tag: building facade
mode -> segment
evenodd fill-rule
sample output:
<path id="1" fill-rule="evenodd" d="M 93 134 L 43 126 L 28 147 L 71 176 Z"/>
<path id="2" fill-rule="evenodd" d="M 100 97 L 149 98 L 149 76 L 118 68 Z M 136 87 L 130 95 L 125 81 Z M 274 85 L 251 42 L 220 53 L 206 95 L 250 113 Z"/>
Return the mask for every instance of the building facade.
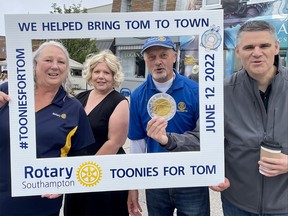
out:
<path id="1" fill-rule="evenodd" d="M 275 26 L 280 43 L 280 56 L 284 65 L 288 67 L 288 4 L 287 0 L 149 0 L 145 1 L 139 0 L 114 0 L 113 3 L 98 7 L 88 9 L 88 13 L 107 13 L 112 12 L 117 13 L 138 12 L 161 11 L 201 10 L 207 10 L 224 9 L 224 57 L 226 62 L 224 66 L 225 72 L 225 76 L 229 76 L 232 73 L 239 70 L 241 66 L 234 54 L 235 40 L 236 32 L 242 23 L 248 20 L 255 19 L 262 19 L 271 23 Z M 148 73 L 145 67 L 143 57 L 140 53 L 144 43 L 147 38 L 132 38 L 96 38 L 98 50 L 108 49 L 112 50 L 116 55 L 120 57 L 125 74 L 125 80 L 122 84 L 121 88 L 128 88 L 131 92 L 140 84 L 145 81 Z M 183 75 L 188 76 L 196 80 L 198 71 L 198 52 L 199 40 L 197 35 L 185 37 L 174 36 L 172 37 L 178 52 L 179 58 L 175 65 L 176 69 Z M 0 35 L 0 61 L 6 59 L 6 50 L 5 37 Z M 38 46 L 40 44 L 33 44 L 33 48 Z"/>
<path id="2" fill-rule="evenodd" d="M 224 13 L 224 55 L 225 60 L 224 71 L 225 76 L 228 76 L 242 68 L 239 62 L 235 57 L 234 52 L 236 36 L 236 32 L 242 23 L 248 20 L 257 19 L 266 20 L 274 25 L 280 42 L 280 57 L 284 65 L 288 67 L 288 17 L 288 4 L 287 0 L 149 0 L 145 1 L 137 0 L 114 0 L 112 6 L 112 12 L 131 12 L 164 11 L 191 10 L 208 10 L 223 9 Z M 128 88 L 131 92 L 141 83 L 146 79 L 147 73 L 142 55 L 140 53 L 144 42 L 146 38 L 115 38 L 115 52 L 120 57 L 125 73 L 125 80 L 122 85 L 123 88 Z M 189 77 L 197 81 L 198 65 L 198 51 L 199 41 L 198 36 L 181 37 L 173 36 L 173 40 L 178 49 L 179 59 L 175 66 L 181 74 Z"/>

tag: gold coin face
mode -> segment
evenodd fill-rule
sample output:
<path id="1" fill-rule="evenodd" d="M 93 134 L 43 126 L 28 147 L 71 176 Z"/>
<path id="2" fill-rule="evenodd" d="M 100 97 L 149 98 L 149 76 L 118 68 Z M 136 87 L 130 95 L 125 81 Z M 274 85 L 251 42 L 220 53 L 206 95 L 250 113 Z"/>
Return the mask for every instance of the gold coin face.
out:
<path id="1" fill-rule="evenodd" d="M 154 113 L 158 116 L 163 116 L 161 117 L 168 115 L 170 113 L 171 109 L 171 105 L 167 99 L 161 98 L 155 101 L 153 105 L 153 109 Z"/>
<path id="2" fill-rule="evenodd" d="M 147 105 L 147 109 L 149 114 L 151 117 L 156 116 L 162 117 L 166 119 L 167 121 L 171 119 L 172 119 L 176 112 L 176 103 L 174 99 L 169 95 L 165 93 L 160 93 L 153 95 L 149 100 Z"/>

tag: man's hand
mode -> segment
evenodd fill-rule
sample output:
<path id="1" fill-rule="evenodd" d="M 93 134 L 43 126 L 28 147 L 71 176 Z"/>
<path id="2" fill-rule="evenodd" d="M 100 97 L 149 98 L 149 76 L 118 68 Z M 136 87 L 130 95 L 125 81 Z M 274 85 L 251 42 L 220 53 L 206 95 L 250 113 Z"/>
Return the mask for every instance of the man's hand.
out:
<path id="1" fill-rule="evenodd" d="M 219 192 L 221 192 L 225 190 L 230 187 L 230 183 L 229 179 L 225 177 L 225 178 L 224 182 L 219 184 L 216 186 L 210 186 L 209 188 L 214 191 Z"/>
<path id="2" fill-rule="evenodd" d="M 138 199 L 139 201 L 138 196 L 138 190 L 130 190 L 128 193 L 128 199 L 127 201 L 128 211 L 130 215 L 131 216 L 142 216 L 142 209 L 140 205 Z"/>
<path id="3" fill-rule="evenodd" d="M 168 123 L 167 122 L 164 118 L 160 118 L 156 116 L 155 116 L 148 122 L 147 127 L 147 135 L 155 140 L 159 143 L 163 145 L 166 145 L 168 142 L 168 138 L 166 134 L 166 128 Z"/>
<path id="4" fill-rule="evenodd" d="M 280 175 L 288 172 L 288 155 L 281 153 L 279 158 L 272 158 L 262 157 L 260 161 L 258 162 L 259 166 L 259 169 L 263 174 L 264 175 L 268 177 L 272 177 Z"/>

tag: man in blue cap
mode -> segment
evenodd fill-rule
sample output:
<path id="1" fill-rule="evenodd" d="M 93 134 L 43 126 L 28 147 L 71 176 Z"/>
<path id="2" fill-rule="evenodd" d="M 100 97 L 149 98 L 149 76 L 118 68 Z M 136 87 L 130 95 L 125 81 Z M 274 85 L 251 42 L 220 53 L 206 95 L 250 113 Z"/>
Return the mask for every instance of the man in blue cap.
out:
<path id="1" fill-rule="evenodd" d="M 166 128 L 167 132 L 182 133 L 186 131 L 193 130 L 196 126 L 199 115 L 199 88 L 197 83 L 178 73 L 174 68 L 174 64 L 177 59 L 177 54 L 175 50 L 174 44 L 170 37 L 162 36 L 148 38 L 145 43 L 141 52 L 144 56 L 144 60 L 149 73 L 147 80 L 132 92 L 130 99 L 130 120 L 128 137 L 130 140 L 130 149 L 131 153 L 148 153 L 178 151 L 181 149 L 173 148 L 168 148 L 159 144 L 159 143 L 148 136 L 146 130 L 147 124 L 153 114 L 158 115 L 152 111 L 147 109 L 147 103 L 153 103 L 156 94 L 164 98 L 170 98 L 170 103 L 175 104 L 175 114 L 170 112 L 164 117 L 170 119 Z M 171 216 L 176 209 L 178 215 L 201 216 L 206 216 L 210 215 L 209 195 L 208 187 L 194 187 L 190 188 L 176 188 L 146 189 L 146 195 L 147 207 L 149 216 L 158 216 L 160 215 Z M 138 190 L 130 190 L 128 200 L 128 209 L 131 216 L 140 216 L 142 211 L 138 201 Z M 188 148 L 199 152 L 200 147 L 199 145 Z M 154 112 L 164 113 L 165 107 L 161 106 L 160 110 Z"/>

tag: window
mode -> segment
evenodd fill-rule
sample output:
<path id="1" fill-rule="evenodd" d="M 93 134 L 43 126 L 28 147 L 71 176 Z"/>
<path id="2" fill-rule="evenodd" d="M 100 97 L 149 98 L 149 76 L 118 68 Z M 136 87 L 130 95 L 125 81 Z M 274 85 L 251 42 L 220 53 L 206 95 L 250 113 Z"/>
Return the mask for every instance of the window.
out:
<path id="1" fill-rule="evenodd" d="M 221 1 L 222 0 L 203 0 L 202 4 L 203 4 L 201 9 L 213 9 L 222 8 Z"/>
<path id="2" fill-rule="evenodd" d="M 121 12 L 131 12 L 132 6 L 132 0 L 122 0 L 121 3 Z"/>
<path id="3" fill-rule="evenodd" d="M 140 50 L 123 50 L 121 51 L 120 52 L 120 57 L 123 70 L 125 74 L 125 78 L 145 78 L 145 63 L 142 55 L 140 54 Z"/>
<path id="4" fill-rule="evenodd" d="M 287 62 L 288 59 L 286 50 L 282 49 L 282 51 L 281 49 L 279 55 L 281 64 L 282 64 L 287 67 L 288 65 L 288 60 Z"/>
<path id="5" fill-rule="evenodd" d="M 265 3 L 268 2 L 272 2 L 275 0 L 248 0 L 247 3 L 248 5 L 251 4 Z"/>
<path id="6" fill-rule="evenodd" d="M 74 76 L 78 76 L 82 77 L 82 70 L 76 69 L 71 69 L 71 75 Z"/>
<path id="7" fill-rule="evenodd" d="M 159 11 L 166 11 L 167 0 L 158 0 L 160 1 L 159 4 Z"/>
<path id="8" fill-rule="evenodd" d="M 127 12 L 131 12 L 132 6 L 132 0 L 127 0 Z"/>
<path id="9" fill-rule="evenodd" d="M 154 0 L 153 9 L 153 11 L 166 11 L 167 1 L 168 0 Z"/>
<path id="10" fill-rule="evenodd" d="M 176 0 L 176 5 L 175 9 L 176 11 L 181 10 L 187 10 L 187 9 L 186 5 L 190 3 L 187 3 L 190 1 L 188 0 Z"/>

